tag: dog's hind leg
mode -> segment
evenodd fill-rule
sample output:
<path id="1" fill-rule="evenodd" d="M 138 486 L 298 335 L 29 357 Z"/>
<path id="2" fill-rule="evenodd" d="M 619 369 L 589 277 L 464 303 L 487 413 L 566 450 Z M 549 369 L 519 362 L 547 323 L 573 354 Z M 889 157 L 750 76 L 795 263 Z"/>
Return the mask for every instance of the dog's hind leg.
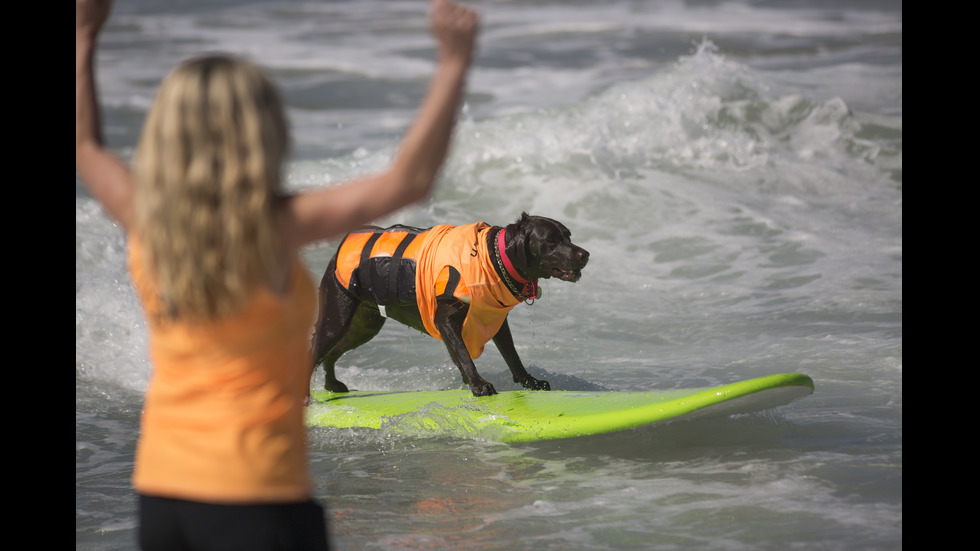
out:
<path id="1" fill-rule="evenodd" d="M 508 322 L 506 318 L 501 327 L 493 338 L 493 341 L 500 352 L 512 373 L 514 382 L 521 384 L 524 388 L 535 390 L 550 390 L 550 384 L 546 381 L 537 379 L 531 376 L 526 370 L 515 348 L 511 331 L 510 331 Z"/>
<path id="2" fill-rule="evenodd" d="M 321 282 L 319 292 L 319 313 L 314 329 L 311 352 L 313 360 L 310 370 L 311 381 L 317 365 L 323 364 L 325 376 L 324 389 L 334 392 L 348 392 L 347 386 L 337 380 L 335 373 L 335 363 L 344 353 L 369 341 L 381 330 L 385 320 L 374 307 L 359 301 L 345 292 L 334 275 L 335 261 L 333 259 Z"/>
<path id="3" fill-rule="evenodd" d="M 334 332 L 324 335 L 323 339 L 316 339 L 314 360 L 316 364 L 322 363 L 325 376 L 324 388 L 332 392 L 348 392 L 348 386 L 336 379 L 335 368 L 336 362 L 347 352 L 365 344 L 378 334 L 384 324 L 385 320 L 375 308 L 365 303 L 360 303 L 356 308 L 344 331 Z"/>

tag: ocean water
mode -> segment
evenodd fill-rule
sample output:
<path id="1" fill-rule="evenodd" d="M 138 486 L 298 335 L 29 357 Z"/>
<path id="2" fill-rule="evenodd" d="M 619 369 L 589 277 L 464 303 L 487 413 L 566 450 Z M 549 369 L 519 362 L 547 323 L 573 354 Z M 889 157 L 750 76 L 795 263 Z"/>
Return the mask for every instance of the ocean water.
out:
<path id="1" fill-rule="evenodd" d="M 378 222 L 420 225 L 481 221 L 504 226 L 525 211 L 562 220 L 592 256 L 580 282 L 543 281 L 543 298 L 514 310 L 510 318 L 517 346 L 531 372 L 562 389 L 646 390 L 706 386 L 781 372 L 805 372 L 816 381 L 814 395 L 765 413 L 654 426 L 597 437 L 517 445 L 447 437 L 406 437 L 379 431 L 310 429 L 311 463 L 317 498 L 326 504 L 333 547 L 344 550 L 891 550 L 902 549 L 902 3 L 888 0 L 556 1 L 477 1 L 484 27 L 450 161 L 432 198 Z M 287 182 L 293 190 L 328 184 L 385 166 L 424 92 L 434 56 L 424 1 L 119 1 L 101 41 L 97 67 L 108 142 L 124 159 L 130 156 L 156 85 L 169 68 L 188 55 L 215 50 L 243 53 L 267 67 L 285 92 L 295 141 Z M 135 500 L 129 481 L 144 389 L 149 375 L 145 325 L 124 269 L 124 239 L 76 180 L 76 550 L 135 549 Z M 337 375 L 360 390 L 460 388 L 460 378 L 440 342 L 391 322 L 373 342 L 344 356 Z M 476 366 L 500 390 L 513 389 L 501 357 L 491 345 Z M 337 244 L 329 242 L 303 252 L 317 281 Z"/>

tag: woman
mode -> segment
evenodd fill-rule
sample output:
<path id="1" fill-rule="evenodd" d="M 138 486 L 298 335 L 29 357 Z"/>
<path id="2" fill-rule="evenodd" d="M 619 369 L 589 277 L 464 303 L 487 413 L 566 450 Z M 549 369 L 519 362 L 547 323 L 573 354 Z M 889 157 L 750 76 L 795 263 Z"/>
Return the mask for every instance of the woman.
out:
<path id="1" fill-rule="evenodd" d="M 130 274 L 148 320 L 153 371 L 145 399 L 133 479 L 140 506 L 140 545 L 145 549 L 327 549 L 324 510 L 314 501 L 307 462 L 303 408 L 310 378 L 309 336 L 315 308 L 315 288 L 298 254 L 302 246 L 336 236 L 428 196 L 446 156 L 477 33 L 477 14 L 447 0 L 431 1 L 431 30 L 438 43 L 438 62 L 425 98 L 390 167 L 382 173 L 340 185 L 288 195 L 282 191 L 281 170 L 288 153 L 288 130 L 279 93 L 262 71 L 247 61 L 231 56 L 204 56 L 183 62 L 164 79 L 146 121 L 130 169 L 107 150 L 102 140 L 93 69 L 97 36 L 109 14 L 109 0 L 76 0 L 76 169 L 89 192 L 126 233 Z"/>

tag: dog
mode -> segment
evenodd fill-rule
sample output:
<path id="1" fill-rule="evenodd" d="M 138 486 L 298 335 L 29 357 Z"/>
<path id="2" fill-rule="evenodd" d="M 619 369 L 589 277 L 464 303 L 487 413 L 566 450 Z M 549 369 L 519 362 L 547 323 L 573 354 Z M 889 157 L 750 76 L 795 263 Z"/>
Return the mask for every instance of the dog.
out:
<path id="1" fill-rule="evenodd" d="M 517 354 L 506 316 L 519 302 L 530 302 L 539 297 L 538 279 L 554 278 L 571 282 L 579 281 L 590 254 L 570 241 L 570 231 L 557 220 L 523 213 L 515 223 L 502 227 L 479 222 L 460 226 L 440 225 L 425 229 L 399 225 L 386 228 L 370 226 L 347 235 L 328 265 L 319 287 L 319 311 L 313 334 L 311 378 L 319 364 L 324 366 L 326 391 L 348 392 L 348 387 L 335 378 L 335 363 L 345 353 L 364 344 L 378 334 L 388 317 L 444 341 L 451 359 L 475 397 L 497 394 L 492 384 L 479 375 L 473 360 L 481 355 L 485 344 L 493 339 L 517 383 L 530 390 L 550 390 L 549 382 L 531 377 Z"/>

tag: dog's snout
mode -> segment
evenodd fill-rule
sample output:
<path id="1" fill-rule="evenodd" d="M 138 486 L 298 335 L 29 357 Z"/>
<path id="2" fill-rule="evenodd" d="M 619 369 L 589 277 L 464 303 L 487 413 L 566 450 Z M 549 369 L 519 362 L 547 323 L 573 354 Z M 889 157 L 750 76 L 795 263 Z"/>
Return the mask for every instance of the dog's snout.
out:
<path id="1" fill-rule="evenodd" d="M 580 248 L 578 249 L 577 254 L 579 260 L 583 266 L 589 261 L 590 254 L 587 250 Z"/>

